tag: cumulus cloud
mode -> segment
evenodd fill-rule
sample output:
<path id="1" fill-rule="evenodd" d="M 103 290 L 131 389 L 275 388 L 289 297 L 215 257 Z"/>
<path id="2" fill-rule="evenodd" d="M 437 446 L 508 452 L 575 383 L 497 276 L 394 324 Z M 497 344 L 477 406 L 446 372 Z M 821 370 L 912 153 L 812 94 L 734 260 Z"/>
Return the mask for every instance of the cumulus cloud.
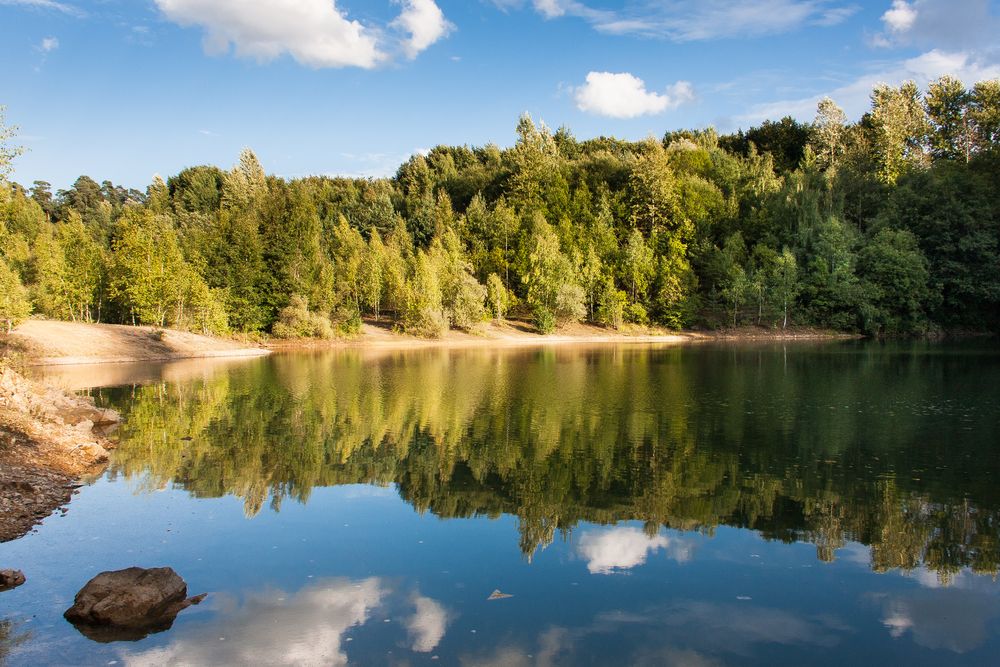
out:
<path id="1" fill-rule="evenodd" d="M 454 25 L 447 21 L 443 13 L 434 0 L 403 0 L 403 9 L 399 17 L 393 22 L 393 26 L 397 27 L 410 35 L 402 44 L 404 52 L 411 59 L 454 30 Z"/>
<path id="2" fill-rule="evenodd" d="M 616 118 L 626 119 L 646 115 L 658 114 L 692 100 L 694 96 L 693 86 L 684 80 L 671 85 L 663 94 L 647 90 L 645 82 L 629 73 L 591 72 L 587 75 L 585 84 L 575 89 L 575 98 L 578 108 L 585 112 Z"/>
<path id="3" fill-rule="evenodd" d="M 635 527 L 621 527 L 602 531 L 592 531 L 583 533 L 578 544 L 578 552 L 587 562 L 588 570 L 594 574 L 608 574 L 629 569 L 644 564 L 649 554 L 665 549 L 670 550 L 672 557 L 681 562 L 690 559 L 690 549 L 685 543 L 673 541 L 665 535 L 656 535 L 651 537 Z"/>
<path id="4" fill-rule="evenodd" d="M 889 31 L 895 33 L 900 33 L 909 30 L 915 22 L 917 17 L 917 11 L 905 0 L 893 0 L 891 8 L 884 13 L 881 19 Z"/>
<path id="5" fill-rule="evenodd" d="M 43 53 L 47 53 L 51 52 L 55 50 L 59 47 L 59 40 L 54 37 L 47 37 L 42 39 L 39 48 Z"/>
<path id="6" fill-rule="evenodd" d="M 447 611 L 440 603 L 430 598 L 418 595 L 414 600 L 416 610 L 414 614 L 406 619 L 405 623 L 411 644 L 411 649 L 416 652 L 425 653 L 433 651 L 444 637 L 449 619 Z"/>
<path id="7" fill-rule="evenodd" d="M 388 48 L 383 45 L 384 30 L 349 18 L 337 5 L 336 0 L 257 0 L 250 4 L 243 0 L 155 0 L 157 6 L 168 19 L 184 27 L 198 26 L 205 30 L 204 47 L 209 54 L 221 54 L 233 49 L 238 56 L 270 61 L 286 53 L 303 65 L 318 68 L 358 67 L 373 68 L 389 59 Z M 411 59 L 453 30 L 434 0 L 401 0 L 402 12 L 391 25 L 407 34 L 399 45 Z"/>

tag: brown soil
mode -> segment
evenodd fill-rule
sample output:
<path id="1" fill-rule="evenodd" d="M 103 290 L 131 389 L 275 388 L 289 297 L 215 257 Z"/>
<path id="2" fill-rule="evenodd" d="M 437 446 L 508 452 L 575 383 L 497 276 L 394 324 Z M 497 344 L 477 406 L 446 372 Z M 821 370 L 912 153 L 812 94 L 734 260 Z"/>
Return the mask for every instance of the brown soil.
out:
<path id="1" fill-rule="evenodd" d="M 189 358 L 250 356 L 264 355 L 269 351 L 233 340 L 209 337 L 186 332 L 148 327 L 100 324 L 91 324 L 31 319 L 24 322 L 9 336 L 9 346 L 18 350 L 28 363 L 35 365 L 50 365 L 158 361 Z"/>
<path id="2" fill-rule="evenodd" d="M 31 530 L 33 526 L 69 501 L 79 478 L 101 472 L 107 461 L 110 442 L 101 434 L 101 430 L 112 426 L 119 418 L 114 412 L 97 408 L 90 399 L 73 395 L 27 380 L 9 368 L 0 368 L 0 542 L 16 539 Z"/>

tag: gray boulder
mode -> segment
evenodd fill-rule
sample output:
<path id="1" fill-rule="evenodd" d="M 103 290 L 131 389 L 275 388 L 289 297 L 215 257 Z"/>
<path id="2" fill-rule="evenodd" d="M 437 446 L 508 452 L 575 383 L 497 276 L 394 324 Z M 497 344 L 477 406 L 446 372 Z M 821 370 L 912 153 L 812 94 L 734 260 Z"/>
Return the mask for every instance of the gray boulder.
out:
<path id="1" fill-rule="evenodd" d="M 137 640 L 151 633 L 169 629 L 180 611 L 203 600 L 206 594 L 188 598 L 186 582 L 170 568 L 145 569 L 133 567 L 124 570 L 104 572 L 91 579 L 76 595 L 73 606 L 64 613 L 65 618 L 75 625 L 83 634 L 98 641 Z"/>

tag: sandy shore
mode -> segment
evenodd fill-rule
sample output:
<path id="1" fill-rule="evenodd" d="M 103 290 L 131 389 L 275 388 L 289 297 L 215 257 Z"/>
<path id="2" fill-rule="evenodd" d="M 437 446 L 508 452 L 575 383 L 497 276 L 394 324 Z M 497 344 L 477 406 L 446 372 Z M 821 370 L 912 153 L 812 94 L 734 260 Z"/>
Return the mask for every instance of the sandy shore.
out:
<path id="1" fill-rule="evenodd" d="M 328 340 L 273 340 L 268 343 L 268 347 L 275 350 L 283 350 L 349 347 L 403 349 L 433 347 L 487 347 L 492 348 L 526 346 L 584 344 L 660 343 L 675 344 L 700 339 L 697 334 L 675 332 L 645 328 L 617 331 L 586 324 L 576 324 L 563 327 L 551 334 L 543 335 L 536 332 L 528 325 L 513 321 L 484 323 L 473 332 L 450 330 L 443 337 L 433 339 L 416 337 L 395 331 L 386 323 L 376 323 L 368 321 L 363 324 L 360 334 L 351 338 Z"/>
<path id="2" fill-rule="evenodd" d="M 181 331 L 119 325 L 79 323 L 43 320 L 28 320 L 17 327 L 10 337 L 10 345 L 20 351 L 26 363 L 32 365 L 104 364 L 143 361 L 164 361 L 193 358 L 230 357 L 247 357 L 267 355 L 269 351 L 259 347 L 252 347 L 233 340 L 209 337 Z"/>
<path id="3" fill-rule="evenodd" d="M 388 323 L 365 322 L 358 336 L 329 340 L 271 340 L 264 346 L 250 346 L 234 340 L 209 337 L 180 331 L 130 326 L 38 320 L 29 320 L 17 328 L 8 338 L 8 345 L 19 353 L 23 364 L 33 366 L 101 365 L 105 369 L 113 369 L 113 364 L 136 362 L 157 362 L 190 359 L 195 364 L 208 364 L 207 359 L 220 360 L 261 356 L 276 351 L 358 348 L 382 350 L 400 350 L 437 347 L 458 348 L 486 347 L 491 348 L 562 345 L 647 344 L 669 345 L 713 341 L 820 340 L 857 337 L 822 330 L 799 328 L 786 331 L 753 327 L 708 332 L 676 331 L 637 326 L 618 331 L 581 323 L 565 326 L 551 334 L 541 335 L 525 323 L 510 321 L 485 323 L 472 332 L 451 330 L 436 340 L 421 338 L 394 331 Z"/>

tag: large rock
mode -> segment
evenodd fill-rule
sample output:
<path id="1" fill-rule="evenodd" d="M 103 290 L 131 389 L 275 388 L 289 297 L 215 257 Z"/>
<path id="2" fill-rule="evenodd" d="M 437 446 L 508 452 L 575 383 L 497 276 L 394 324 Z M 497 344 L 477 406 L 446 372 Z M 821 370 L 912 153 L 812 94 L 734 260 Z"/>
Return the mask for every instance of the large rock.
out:
<path id="1" fill-rule="evenodd" d="M 179 612 L 191 605 L 200 603 L 205 594 L 188 598 L 186 582 L 170 568 L 145 569 L 133 567 L 124 570 L 104 572 L 91 579 L 75 597 L 74 605 L 63 615 L 85 635 L 98 641 L 137 640 L 151 633 L 169 629 Z"/>
<path id="2" fill-rule="evenodd" d="M 0 571 L 0 592 L 12 589 L 24 584 L 26 580 L 24 575 L 20 570 L 5 569 Z"/>

